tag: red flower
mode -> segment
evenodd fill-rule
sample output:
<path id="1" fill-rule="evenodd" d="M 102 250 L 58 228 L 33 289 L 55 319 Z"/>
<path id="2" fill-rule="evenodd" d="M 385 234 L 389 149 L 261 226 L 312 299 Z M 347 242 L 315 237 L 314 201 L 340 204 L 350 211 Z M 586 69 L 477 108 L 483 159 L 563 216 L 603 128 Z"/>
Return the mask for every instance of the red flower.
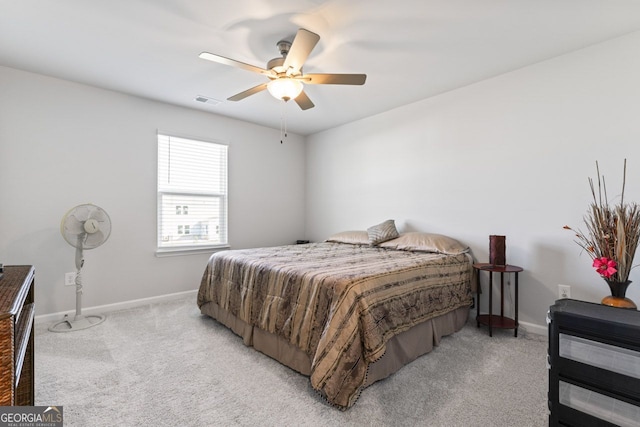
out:
<path id="1" fill-rule="evenodd" d="M 617 271 L 616 267 L 617 265 L 615 261 L 602 256 L 601 258 L 594 258 L 592 266 L 596 269 L 597 273 L 606 278 L 609 278 L 614 275 Z"/>

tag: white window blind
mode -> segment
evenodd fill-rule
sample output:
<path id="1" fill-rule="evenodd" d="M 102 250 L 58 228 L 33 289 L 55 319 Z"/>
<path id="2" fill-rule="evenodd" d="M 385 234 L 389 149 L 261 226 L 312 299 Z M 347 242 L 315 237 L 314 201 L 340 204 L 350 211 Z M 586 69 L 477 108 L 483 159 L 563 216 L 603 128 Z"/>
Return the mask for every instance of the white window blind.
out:
<path id="1" fill-rule="evenodd" d="M 158 186 L 157 190 L 158 204 L 158 250 L 184 250 L 211 247 L 228 246 L 227 229 L 227 145 L 166 135 L 158 133 Z"/>

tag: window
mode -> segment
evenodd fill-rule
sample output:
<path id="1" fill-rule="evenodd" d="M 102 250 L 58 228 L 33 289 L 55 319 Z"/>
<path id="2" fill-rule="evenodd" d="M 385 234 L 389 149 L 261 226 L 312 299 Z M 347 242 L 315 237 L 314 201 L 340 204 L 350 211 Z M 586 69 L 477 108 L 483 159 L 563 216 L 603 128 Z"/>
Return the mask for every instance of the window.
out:
<path id="1" fill-rule="evenodd" d="M 158 204 L 158 233 L 157 242 L 158 252 L 223 247 L 228 246 L 227 229 L 227 145 L 223 144 L 158 134 L 158 185 L 157 190 Z"/>

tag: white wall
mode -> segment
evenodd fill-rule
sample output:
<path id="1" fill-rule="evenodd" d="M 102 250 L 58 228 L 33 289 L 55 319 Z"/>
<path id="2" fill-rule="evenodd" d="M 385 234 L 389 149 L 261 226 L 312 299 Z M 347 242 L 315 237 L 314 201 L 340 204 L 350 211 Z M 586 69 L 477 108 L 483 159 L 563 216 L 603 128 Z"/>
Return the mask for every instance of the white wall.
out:
<path id="1" fill-rule="evenodd" d="M 104 207 L 111 215 L 114 230 L 107 244 L 86 253 L 84 307 L 88 307 L 196 289 L 208 255 L 155 258 L 156 129 L 230 142 L 230 237 L 233 248 L 286 244 L 304 236 L 318 241 L 337 231 L 364 228 L 388 218 L 395 218 L 401 230 L 423 230 L 448 234 L 469 244 L 479 262 L 487 260 L 489 234 L 507 235 L 507 261 L 527 269 L 521 276 L 520 320 L 543 326 L 545 312 L 557 297 L 557 283 L 570 284 L 573 298 L 598 302 L 607 290 L 563 225 L 579 226 L 590 199 L 587 177 L 595 177 L 594 161 L 598 159 L 612 195 L 619 194 L 622 160 L 628 158 L 627 199 L 640 201 L 640 58 L 635 54 L 640 48 L 640 33 L 636 33 L 306 138 L 293 135 L 281 146 L 278 130 L 7 68 L 0 67 L 0 263 L 36 265 L 37 313 L 42 314 L 74 309 L 74 289 L 63 285 L 64 272 L 73 270 L 73 249 L 60 236 L 58 223 L 67 209 L 88 201 Z M 640 304 L 640 269 L 634 269 L 628 296 Z"/>
<path id="2" fill-rule="evenodd" d="M 291 134 L 281 146 L 279 131 L 215 115 L 160 103 L 0 66 L 0 262 L 6 264 L 33 264 L 36 268 L 37 315 L 75 309 L 75 287 L 64 287 L 64 272 L 74 271 L 74 249 L 63 240 L 59 230 L 61 218 L 72 206 L 90 202 L 103 207 L 110 215 L 113 225 L 111 237 L 103 246 L 85 253 L 83 307 L 89 307 L 197 289 L 208 255 L 196 255 L 160 258 L 155 257 L 156 221 L 156 130 L 229 142 L 229 191 L 230 241 L 233 248 L 289 244 L 304 235 L 304 138 Z"/>
<path id="3" fill-rule="evenodd" d="M 595 160 L 607 179 L 610 198 L 620 193 L 623 158 L 628 158 L 626 199 L 640 201 L 640 118 L 640 32 L 582 50 L 309 137 L 307 141 L 306 235 L 316 241 L 340 230 L 363 229 L 389 218 L 395 219 L 401 230 L 419 230 L 447 234 L 469 244 L 478 261 L 488 261 L 489 234 L 507 235 L 507 262 L 525 267 L 520 280 L 520 321 L 544 327 L 546 310 L 557 299 L 557 284 L 569 284 L 573 298 L 597 302 L 609 291 L 603 280 L 592 270 L 590 260 L 573 241 L 572 233 L 562 229 L 565 224 L 584 228 L 581 220 L 591 199 L 587 178 L 596 177 Z M 628 296 L 640 305 L 640 268 L 632 271 Z"/>

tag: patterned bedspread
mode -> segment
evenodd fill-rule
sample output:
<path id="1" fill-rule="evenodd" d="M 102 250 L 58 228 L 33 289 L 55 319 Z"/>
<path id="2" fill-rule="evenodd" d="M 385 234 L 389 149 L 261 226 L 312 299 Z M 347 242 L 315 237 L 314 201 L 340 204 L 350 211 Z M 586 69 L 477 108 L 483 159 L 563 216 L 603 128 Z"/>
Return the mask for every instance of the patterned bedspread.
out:
<path id="1" fill-rule="evenodd" d="M 472 296 L 470 285 L 472 273 L 470 257 L 465 254 L 455 256 L 395 250 L 357 245 L 324 242 L 308 244 L 219 252 L 211 257 L 204 273 L 198 295 L 198 306 L 212 301 L 249 324 L 278 335 L 308 354 L 311 361 L 311 385 L 331 403 L 344 409 L 354 405 L 364 384 L 368 365 L 384 355 L 386 342 L 395 335 L 419 323 L 463 306 L 471 306 Z"/>

